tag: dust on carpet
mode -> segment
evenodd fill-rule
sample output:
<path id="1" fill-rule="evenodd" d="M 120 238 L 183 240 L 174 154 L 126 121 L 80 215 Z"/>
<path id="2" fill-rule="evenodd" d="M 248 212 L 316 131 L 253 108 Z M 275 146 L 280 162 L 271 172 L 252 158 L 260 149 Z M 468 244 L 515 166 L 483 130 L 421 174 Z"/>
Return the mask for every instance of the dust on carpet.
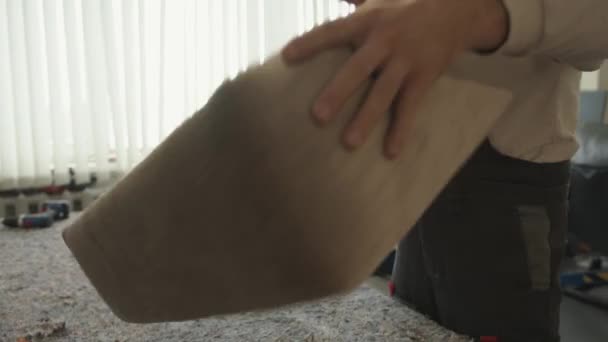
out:
<path id="1" fill-rule="evenodd" d="M 441 327 L 417 313 L 368 286 L 364 286 L 348 295 L 262 313 L 252 313 L 185 322 L 142 325 L 124 323 L 114 316 L 92 287 L 64 244 L 60 234 L 67 221 L 44 230 L 17 230 L 0 228 L 0 342 L 49 341 L 100 341 L 104 342 L 161 341 L 308 341 L 468 341 L 462 337 Z"/>

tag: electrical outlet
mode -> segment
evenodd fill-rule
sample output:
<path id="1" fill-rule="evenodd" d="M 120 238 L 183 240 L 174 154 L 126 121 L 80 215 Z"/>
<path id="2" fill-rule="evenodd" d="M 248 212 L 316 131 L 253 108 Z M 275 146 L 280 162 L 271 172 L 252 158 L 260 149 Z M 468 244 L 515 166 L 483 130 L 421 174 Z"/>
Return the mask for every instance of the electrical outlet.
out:
<path id="1" fill-rule="evenodd" d="M 72 205 L 74 211 L 82 211 L 83 209 L 83 207 L 82 200 L 78 199 L 74 199 Z"/>
<path id="2" fill-rule="evenodd" d="M 5 216 L 8 217 L 13 217 L 17 216 L 17 212 L 15 204 L 6 204 L 5 207 Z"/>

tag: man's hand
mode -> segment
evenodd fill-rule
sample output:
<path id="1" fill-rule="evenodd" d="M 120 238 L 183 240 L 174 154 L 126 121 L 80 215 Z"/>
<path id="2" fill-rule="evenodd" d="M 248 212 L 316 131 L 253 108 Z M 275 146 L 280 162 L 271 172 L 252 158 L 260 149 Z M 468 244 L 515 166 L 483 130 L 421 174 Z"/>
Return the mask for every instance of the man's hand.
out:
<path id="1" fill-rule="evenodd" d="M 498 48 L 504 41 L 508 33 L 508 16 L 501 0 L 346 0 L 351 3 L 359 5 L 357 11 L 349 16 L 320 26 L 289 43 L 283 51 L 283 56 L 288 63 L 295 63 L 309 58 L 325 49 L 341 46 L 354 46 L 356 51 L 325 89 L 313 107 L 313 115 L 319 124 L 324 125 L 339 111 L 347 100 L 360 85 L 377 72 L 377 77 L 364 104 L 344 132 L 344 141 L 347 147 L 355 148 L 363 143 L 381 117 L 394 105 L 394 116 L 385 140 L 385 153 L 388 158 L 398 157 L 403 145 L 416 107 L 434 82 L 444 71 L 459 53 L 469 50 L 490 50 Z"/>

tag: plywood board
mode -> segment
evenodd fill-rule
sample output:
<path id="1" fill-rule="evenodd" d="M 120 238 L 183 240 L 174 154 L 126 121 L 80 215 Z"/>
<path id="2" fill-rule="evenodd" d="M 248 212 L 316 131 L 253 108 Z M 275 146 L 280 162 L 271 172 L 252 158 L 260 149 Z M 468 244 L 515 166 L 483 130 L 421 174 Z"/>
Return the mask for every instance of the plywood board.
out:
<path id="1" fill-rule="evenodd" d="M 102 297 L 120 318 L 134 322 L 151 322 L 185 320 L 244 311 L 267 309 L 350 291 L 362 283 L 387 253 L 410 228 L 460 166 L 484 138 L 509 104 L 510 92 L 469 79 L 447 75 L 439 80 L 424 101 L 417 115 L 405 149 L 398 160 L 390 162 L 382 157 L 382 141 L 389 119 L 389 114 L 362 148 L 354 152 L 347 152 L 339 142 L 342 129 L 355 112 L 369 85 L 359 89 L 336 121 L 321 130 L 314 125 L 308 114 L 313 101 L 330 78 L 351 54 L 346 49 L 325 52 L 303 65 L 288 68 L 278 56 L 224 84 L 204 108 L 181 126 L 132 172 L 81 216 L 64 234 L 65 241 Z"/>

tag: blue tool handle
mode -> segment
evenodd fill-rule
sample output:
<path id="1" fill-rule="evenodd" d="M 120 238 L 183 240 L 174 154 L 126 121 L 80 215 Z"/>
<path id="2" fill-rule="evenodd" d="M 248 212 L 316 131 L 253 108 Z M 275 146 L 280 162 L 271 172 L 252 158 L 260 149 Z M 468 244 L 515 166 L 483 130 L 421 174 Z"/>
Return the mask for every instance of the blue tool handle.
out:
<path id="1" fill-rule="evenodd" d="M 23 228 L 44 228 L 49 227 L 53 224 L 54 220 L 54 212 L 45 212 L 41 213 L 21 215 L 19 219 L 19 226 Z"/>

